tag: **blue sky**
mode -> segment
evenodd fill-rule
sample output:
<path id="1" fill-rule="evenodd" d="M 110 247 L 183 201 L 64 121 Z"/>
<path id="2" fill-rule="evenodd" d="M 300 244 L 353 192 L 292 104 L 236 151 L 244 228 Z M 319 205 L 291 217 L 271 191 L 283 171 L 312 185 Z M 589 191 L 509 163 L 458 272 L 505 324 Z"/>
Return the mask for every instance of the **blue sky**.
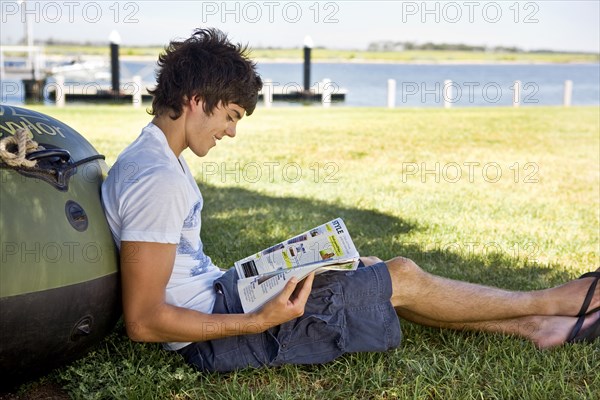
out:
<path id="1" fill-rule="evenodd" d="M 339 1 L 234 1 L 230 2 L 216 1 L 64 1 L 26 2 L 1 0 L 1 44 L 14 44 L 23 37 L 25 15 L 33 22 L 33 32 L 36 39 L 50 39 L 100 42 L 107 41 L 111 30 L 118 30 L 125 45 L 166 44 L 170 39 L 187 37 L 196 26 L 213 26 L 228 32 L 235 41 L 246 42 L 255 47 L 290 47 L 301 46 L 306 35 L 310 35 L 316 46 L 345 49 L 365 49 L 370 42 L 386 40 L 396 41 L 460 43 L 489 46 L 516 46 L 527 50 L 544 49 L 600 52 L 600 0 L 580 1 L 559 0 L 531 1 Z"/>

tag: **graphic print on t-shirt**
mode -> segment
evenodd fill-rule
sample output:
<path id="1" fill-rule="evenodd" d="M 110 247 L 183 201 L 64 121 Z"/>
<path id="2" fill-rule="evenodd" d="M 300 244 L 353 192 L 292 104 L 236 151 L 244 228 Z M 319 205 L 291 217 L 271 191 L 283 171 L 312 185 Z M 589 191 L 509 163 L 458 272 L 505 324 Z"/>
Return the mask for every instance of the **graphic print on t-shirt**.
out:
<path id="1" fill-rule="evenodd" d="M 183 229 L 189 229 L 197 227 L 199 224 L 200 218 L 200 214 L 202 207 L 202 203 L 199 201 L 193 205 L 191 210 L 189 214 L 185 219 L 183 225 Z"/>
<path id="2" fill-rule="evenodd" d="M 200 228 L 200 215 L 202 207 L 202 202 L 198 200 L 192 207 L 189 214 L 184 221 L 179 243 L 177 247 L 177 254 L 189 259 L 194 260 L 194 265 L 190 270 L 190 276 L 198 276 L 208 271 L 208 267 L 212 264 L 209 258 L 204 254 L 202 244 L 199 238 Z"/>

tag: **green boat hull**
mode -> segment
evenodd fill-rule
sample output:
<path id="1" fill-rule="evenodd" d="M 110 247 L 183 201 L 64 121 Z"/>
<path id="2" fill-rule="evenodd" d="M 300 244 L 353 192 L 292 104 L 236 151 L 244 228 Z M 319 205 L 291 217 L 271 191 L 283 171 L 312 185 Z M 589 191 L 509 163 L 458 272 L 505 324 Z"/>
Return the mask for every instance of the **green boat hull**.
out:
<path id="1" fill-rule="evenodd" d="M 0 228 L 1 236 L 0 294 L 0 371 L 3 377 L 30 377 L 82 356 L 113 328 L 120 314 L 118 275 L 118 254 L 102 209 L 100 194 L 100 186 L 108 168 L 103 159 L 85 138 L 63 123 L 46 115 L 21 108 L 2 105 L 0 109 L 0 131 L 3 138 L 13 135 L 20 128 L 28 128 L 36 142 L 46 148 L 34 168 L 14 167 L 0 162 Z"/>

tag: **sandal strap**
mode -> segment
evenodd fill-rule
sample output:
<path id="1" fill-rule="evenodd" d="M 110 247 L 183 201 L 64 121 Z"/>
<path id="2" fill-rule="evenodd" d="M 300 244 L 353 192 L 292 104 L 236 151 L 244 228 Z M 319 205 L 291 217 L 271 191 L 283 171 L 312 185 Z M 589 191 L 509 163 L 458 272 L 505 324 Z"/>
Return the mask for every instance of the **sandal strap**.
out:
<path id="1" fill-rule="evenodd" d="M 589 277 L 593 277 L 600 278 L 600 271 L 591 271 L 593 272 L 589 272 L 585 273 L 578 278 L 579 279 L 581 279 Z"/>
<path id="2" fill-rule="evenodd" d="M 597 285 L 600 278 L 600 272 L 593 271 L 595 272 L 589 272 L 582 275 L 579 279 L 590 277 L 594 277 L 596 278 L 591 284 L 589 288 L 581 308 L 577 316 L 578 317 L 584 316 L 587 312 L 590 305 Z"/>
<path id="3" fill-rule="evenodd" d="M 575 338 L 577 337 L 585 320 L 585 315 L 581 315 L 583 316 L 579 316 L 567 340 L 567 343 L 573 343 Z"/>

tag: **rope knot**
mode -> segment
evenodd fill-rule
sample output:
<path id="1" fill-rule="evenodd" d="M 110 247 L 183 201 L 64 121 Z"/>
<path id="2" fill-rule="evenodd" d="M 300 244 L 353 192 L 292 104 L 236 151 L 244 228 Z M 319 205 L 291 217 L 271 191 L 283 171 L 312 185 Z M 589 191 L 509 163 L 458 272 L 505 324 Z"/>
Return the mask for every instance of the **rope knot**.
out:
<path id="1" fill-rule="evenodd" d="M 43 147 L 38 145 L 38 143 L 32 139 L 33 136 L 28 128 L 21 128 L 16 131 L 14 135 L 8 136 L 0 140 L 0 156 L 3 162 L 10 166 L 17 167 L 25 167 L 32 168 L 36 166 L 37 162 L 36 160 L 27 160 L 26 155 L 34 151 L 43 149 Z"/>

